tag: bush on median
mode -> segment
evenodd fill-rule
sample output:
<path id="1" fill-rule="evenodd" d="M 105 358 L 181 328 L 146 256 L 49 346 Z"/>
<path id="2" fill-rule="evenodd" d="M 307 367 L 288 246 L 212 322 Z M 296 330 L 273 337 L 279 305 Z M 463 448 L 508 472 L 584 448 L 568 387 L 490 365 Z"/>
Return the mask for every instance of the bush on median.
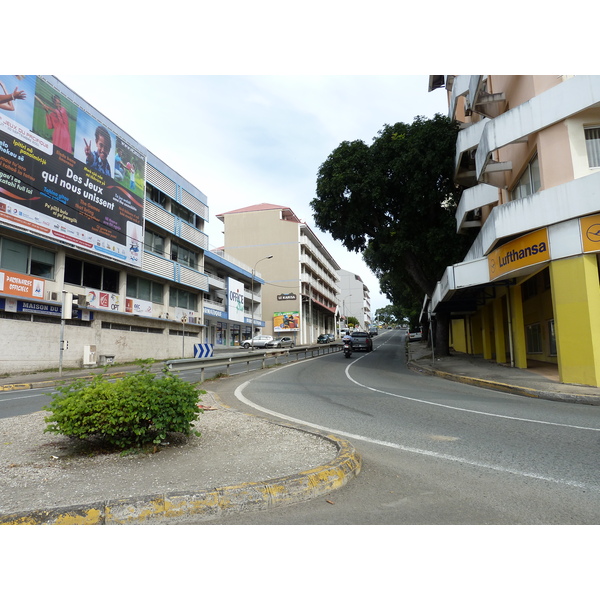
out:
<path id="1" fill-rule="evenodd" d="M 201 434 L 194 430 L 192 424 L 203 411 L 198 405 L 199 394 L 205 394 L 193 384 L 185 382 L 165 368 L 161 378 L 149 371 L 149 361 L 139 361 L 143 365 L 140 372 L 127 375 L 122 379 L 111 382 L 98 375 L 90 381 L 79 380 L 60 387 L 51 396 L 54 400 L 43 408 L 53 414 L 44 418 L 48 424 L 44 431 L 85 440 L 92 438 L 99 439 L 110 447 L 121 450 L 153 444 L 157 445 L 164 441 L 168 433 Z"/>

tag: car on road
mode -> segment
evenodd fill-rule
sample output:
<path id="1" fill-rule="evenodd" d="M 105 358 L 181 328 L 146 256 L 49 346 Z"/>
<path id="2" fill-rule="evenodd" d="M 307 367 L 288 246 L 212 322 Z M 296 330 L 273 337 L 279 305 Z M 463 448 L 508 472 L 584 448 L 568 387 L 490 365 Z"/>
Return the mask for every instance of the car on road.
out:
<path id="1" fill-rule="evenodd" d="M 418 341 L 422 339 L 422 333 L 420 328 L 414 328 L 409 330 L 409 341 Z"/>
<path id="2" fill-rule="evenodd" d="M 265 348 L 268 342 L 270 342 L 274 339 L 273 336 L 263 335 L 257 335 L 251 340 L 245 340 L 242 344 L 243 349 L 247 349 L 253 346 L 255 348 Z"/>
<path id="3" fill-rule="evenodd" d="M 369 328 L 369 332 L 371 336 L 375 336 L 378 335 L 378 327 L 374 326 L 373 326 Z"/>
<path id="4" fill-rule="evenodd" d="M 373 344 L 370 335 L 366 332 L 359 331 L 351 332 L 352 342 L 352 347 L 353 351 L 363 351 L 370 352 L 373 348 Z"/>
<path id="5" fill-rule="evenodd" d="M 329 335 L 327 334 L 322 334 L 318 336 L 317 341 L 318 344 L 323 344 L 328 343 L 330 342 Z"/>
<path id="6" fill-rule="evenodd" d="M 289 337 L 279 337 L 273 339 L 266 344 L 266 348 L 284 348 L 286 347 L 293 348 L 295 345 L 293 338 Z"/>
<path id="7" fill-rule="evenodd" d="M 335 342 L 335 335 L 332 333 L 328 333 L 330 334 L 325 334 L 328 336 L 329 340 L 329 342 Z"/>

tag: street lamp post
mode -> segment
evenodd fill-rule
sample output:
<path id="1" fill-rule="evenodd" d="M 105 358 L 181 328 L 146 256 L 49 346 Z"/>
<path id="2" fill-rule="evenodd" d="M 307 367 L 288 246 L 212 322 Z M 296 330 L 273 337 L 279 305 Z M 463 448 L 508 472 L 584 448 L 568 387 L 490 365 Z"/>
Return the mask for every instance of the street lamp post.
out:
<path id="1" fill-rule="evenodd" d="M 348 328 L 348 318 L 346 313 L 345 304 L 345 300 L 350 297 L 352 296 L 352 294 L 348 294 L 342 301 L 343 312 L 345 327 Z"/>
<path id="2" fill-rule="evenodd" d="M 255 264 L 252 270 L 252 277 L 251 290 L 252 294 L 251 299 L 251 350 L 255 349 L 254 348 L 254 280 L 256 268 L 259 262 L 264 261 L 262 260 L 272 259 L 274 255 L 269 255 L 258 260 Z"/>

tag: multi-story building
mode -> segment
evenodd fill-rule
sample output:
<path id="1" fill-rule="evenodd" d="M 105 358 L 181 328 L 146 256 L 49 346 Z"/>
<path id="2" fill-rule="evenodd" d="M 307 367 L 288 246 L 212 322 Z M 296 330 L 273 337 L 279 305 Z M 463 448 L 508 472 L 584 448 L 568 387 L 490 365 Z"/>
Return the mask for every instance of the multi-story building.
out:
<path id="1" fill-rule="evenodd" d="M 431 76 L 429 88 L 446 87 L 449 101 L 449 115 L 463 124 L 456 143 L 455 182 L 465 187 L 456 215 L 458 233 L 469 227 L 479 228 L 477 237 L 461 263 L 448 266 L 428 305 L 429 316 L 446 312 L 452 317 L 451 342 L 454 348 L 523 369 L 539 361 L 556 365 L 561 382 L 600 386 L 600 296 L 599 273 L 600 239 L 600 76 L 473 76 Z"/>
<path id="2" fill-rule="evenodd" d="M 297 344 L 313 344 L 320 333 L 334 333 L 338 311 L 339 286 L 337 273 L 339 266 L 308 225 L 299 219 L 290 208 L 271 204 L 259 204 L 227 212 L 216 216 L 224 223 L 224 247 L 228 254 L 253 266 L 253 271 L 259 267 L 265 282 L 262 291 L 262 315 L 265 322 L 264 330 L 255 328 L 255 333 L 260 332 L 273 335 L 291 335 Z"/>
<path id="3" fill-rule="evenodd" d="M 355 317 L 363 330 L 367 331 L 372 322 L 371 313 L 369 289 L 358 274 L 341 269 L 337 271 L 340 278 L 340 294 L 341 316 L 346 319 L 349 317 Z M 345 324 L 340 321 L 342 328 Z"/>
<path id="4" fill-rule="evenodd" d="M 260 288 L 261 280 L 241 264 L 207 251 L 208 239 L 203 227 L 209 216 L 206 195 L 54 77 L 0 76 L 0 149 L 0 338 L 0 373 L 146 358 L 162 359 L 193 355 L 195 343 L 235 343 L 239 337 L 250 333 L 249 306 L 261 293 L 250 294 L 245 288 L 248 281 Z M 218 316 L 204 308 L 203 296 L 216 299 L 226 289 L 228 299 Z M 207 263 L 212 277 L 212 287 L 204 268 Z"/>
<path id="5" fill-rule="evenodd" d="M 265 323 L 262 319 L 262 286 L 264 282 L 260 272 L 253 270 L 240 261 L 228 255 L 221 248 L 205 252 L 205 273 L 207 273 L 210 291 L 204 293 L 204 324 L 206 328 L 207 340 L 216 347 L 239 346 L 241 341 L 251 338 L 253 320 L 256 328 L 260 329 L 265 327 Z"/>

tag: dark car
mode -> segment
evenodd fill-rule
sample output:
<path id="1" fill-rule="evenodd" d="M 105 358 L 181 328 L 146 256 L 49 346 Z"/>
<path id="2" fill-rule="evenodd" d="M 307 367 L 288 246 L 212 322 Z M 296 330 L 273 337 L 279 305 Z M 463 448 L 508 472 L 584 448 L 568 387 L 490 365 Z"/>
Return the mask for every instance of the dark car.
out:
<path id="1" fill-rule="evenodd" d="M 323 344 L 328 343 L 330 342 L 329 335 L 327 334 L 322 334 L 318 336 L 317 341 L 318 344 Z"/>
<path id="2" fill-rule="evenodd" d="M 370 336 L 367 332 L 358 331 L 351 333 L 352 341 L 352 349 L 355 351 L 364 351 L 368 352 L 372 351 L 373 347 L 372 340 Z"/>
<path id="3" fill-rule="evenodd" d="M 293 348 L 295 345 L 293 338 L 289 337 L 279 337 L 267 342 L 266 347 L 269 348 L 282 348 L 286 347 Z"/>

